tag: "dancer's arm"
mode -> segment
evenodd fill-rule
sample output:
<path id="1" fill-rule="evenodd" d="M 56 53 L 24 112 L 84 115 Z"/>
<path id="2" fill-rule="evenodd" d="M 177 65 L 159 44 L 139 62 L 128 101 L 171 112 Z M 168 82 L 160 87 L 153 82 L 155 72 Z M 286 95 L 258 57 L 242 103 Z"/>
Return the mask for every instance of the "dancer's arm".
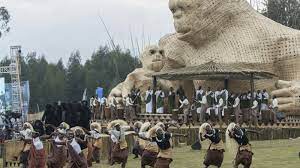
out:
<path id="1" fill-rule="evenodd" d="M 152 141 L 152 139 L 147 137 L 146 138 L 146 133 L 140 133 L 135 135 L 139 136 L 138 137 L 144 140 L 148 141 Z"/>
<path id="2" fill-rule="evenodd" d="M 202 133 L 200 133 L 200 140 L 203 141 L 207 139 L 203 136 L 202 137 Z"/>

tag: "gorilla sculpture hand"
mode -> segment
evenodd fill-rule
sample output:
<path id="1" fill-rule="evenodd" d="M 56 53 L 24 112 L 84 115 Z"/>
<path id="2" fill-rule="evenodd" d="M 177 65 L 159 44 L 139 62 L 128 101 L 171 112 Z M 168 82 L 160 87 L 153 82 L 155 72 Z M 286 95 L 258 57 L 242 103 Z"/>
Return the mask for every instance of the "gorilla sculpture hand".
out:
<path id="1" fill-rule="evenodd" d="M 300 81 L 287 81 L 279 80 L 276 84 L 276 88 L 279 90 L 274 90 L 272 93 L 272 95 L 277 97 L 278 101 L 278 105 L 279 111 L 289 112 L 296 111 L 300 108 Z"/>

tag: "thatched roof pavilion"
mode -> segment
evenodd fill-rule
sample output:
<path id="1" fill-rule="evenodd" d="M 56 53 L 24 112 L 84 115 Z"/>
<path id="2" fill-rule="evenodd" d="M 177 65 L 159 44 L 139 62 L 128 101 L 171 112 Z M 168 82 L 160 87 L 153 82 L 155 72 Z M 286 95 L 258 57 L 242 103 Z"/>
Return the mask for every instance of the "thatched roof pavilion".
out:
<path id="1" fill-rule="evenodd" d="M 155 77 L 168 80 L 221 80 L 230 79 L 245 80 L 249 80 L 270 79 L 277 76 L 271 72 L 266 71 L 259 68 L 254 65 L 249 64 L 237 63 L 216 63 L 212 61 L 201 65 L 187 67 L 166 71 L 159 72 L 151 74 L 154 78 Z"/>
<path id="2" fill-rule="evenodd" d="M 254 99 L 253 95 L 254 89 L 254 80 L 267 79 L 271 79 L 277 76 L 271 72 L 263 70 L 260 66 L 256 64 L 242 63 L 216 63 L 211 61 L 201 65 L 195 66 L 186 67 L 172 70 L 159 72 L 150 74 L 153 78 L 153 86 L 155 91 L 157 83 L 157 78 L 168 80 L 224 80 L 224 87 L 227 88 L 228 86 L 228 80 L 234 79 L 237 80 L 249 80 L 250 82 L 251 92 L 252 96 L 252 100 Z M 155 105 L 155 100 L 153 102 Z"/>

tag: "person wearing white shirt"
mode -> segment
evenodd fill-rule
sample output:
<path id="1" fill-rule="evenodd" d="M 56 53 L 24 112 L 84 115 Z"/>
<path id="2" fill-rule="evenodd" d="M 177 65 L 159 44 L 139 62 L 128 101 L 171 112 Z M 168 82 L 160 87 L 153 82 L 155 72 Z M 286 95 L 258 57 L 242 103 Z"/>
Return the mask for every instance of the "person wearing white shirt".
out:
<path id="1" fill-rule="evenodd" d="M 203 95 L 201 102 L 200 100 L 201 105 L 201 109 L 199 119 L 201 123 L 203 123 L 205 119 L 205 114 L 207 111 L 208 107 L 206 95 Z"/>
<path id="2" fill-rule="evenodd" d="M 93 108 L 94 99 L 95 99 L 93 95 L 90 99 L 89 106 L 90 104 L 90 109 L 94 109 Z"/>
<path id="3" fill-rule="evenodd" d="M 100 109 L 97 109 L 97 105 L 99 104 L 98 98 L 97 97 L 93 99 L 92 107 L 93 119 L 97 119 L 96 118 L 98 115 L 97 111 Z"/>
<path id="4" fill-rule="evenodd" d="M 204 91 L 202 88 L 202 86 L 199 86 L 197 90 L 196 91 L 196 99 L 199 94 L 202 95 L 203 95 Z"/>
<path id="5" fill-rule="evenodd" d="M 125 105 L 125 117 L 127 121 L 132 121 L 133 117 L 134 119 L 134 114 L 133 101 L 130 94 L 128 94 L 127 98 L 126 96 Z"/>
<path id="6" fill-rule="evenodd" d="M 256 97 L 256 99 L 258 103 L 258 112 L 262 111 L 261 110 L 261 106 L 263 98 L 261 90 L 257 90 Z"/>
<path id="7" fill-rule="evenodd" d="M 117 105 L 118 103 L 116 97 L 113 95 L 110 100 L 109 107 L 110 109 L 112 121 L 113 120 L 117 118 Z"/>
<path id="8" fill-rule="evenodd" d="M 202 113 L 201 115 L 201 111 L 203 107 L 202 108 L 202 104 L 201 102 L 203 99 L 204 95 L 204 91 L 200 85 L 197 91 L 196 92 L 196 96 L 195 94 L 196 98 L 195 100 L 196 102 L 196 110 L 199 121 L 202 123 L 204 118 L 203 115 Z"/>
<path id="9" fill-rule="evenodd" d="M 227 108 L 228 104 L 229 93 L 227 89 L 225 88 L 221 91 L 221 95 L 224 95 L 224 108 Z"/>
<path id="10" fill-rule="evenodd" d="M 145 98 L 146 108 L 146 113 L 152 113 L 152 109 L 153 111 L 152 107 L 153 103 L 152 105 L 153 101 L 152 102 L 153 98 L 153 90 L 149 87 L 147 91 L 146 92 Z"/>
<path id="11" fill-rule="evenodd" d="M 103 97 L 100 99 L 100 107 L 101 119 L 105 119 L 105 108 L 107 104 L 107 98 Z"/>
<path id="12" fill-rule="evenodd" d="M 235 119 L 236 123 L 239 123 L 239 116 L 241 112 L 240 107 L 240 100 L 239 95 L 235 95 L 234 98 L 235 96 L 234 104 L 233 104 Z"/>
<path id="13" fill-rule="evenodd" d="M 215 91 L 214 96 L 215 102 L 218 103 L 218 98 L 221 94 L 221 93 L 220 89 L 219 89 Z"/>
<path id="14" fill-rule="evenodd" d="M 222 117 L 224 116 L 224 103 L 225 105 L 224 100 L 220 94 L 217 98 L 217 100 L 218 104 L 216 105 L 215 114 L 218 116 L 219 122 L 222 121 Z"/>
<path id="15" fill-rule="evenodd" d="M 165 113 L 164 112 L 164 100 L 165 96 L 164 92 L 163 92 L 161 87 L 155 92 L 156 98 L 156 104 L 157 110 L 156 108 L 156 113 L 161 114 Z"/>
<path id="16" fill-rule="evenodd" d="M 30 153 L 32 153 L 35 155 L 29 155 L 32 156 L 28 158 L 28 163 L 29 163 L 28 167 L 46 167 L 46 163 L 45 162 L 46 158 L 46 154 L 42 141 L 40 140 L 39 133 L 35 131 L 33 131 L 32 134 L 32 145 L 30 149 Z"/>
<path id="17" fill-rule="evenodd" d="M 28 158 L 31 146 L 32 138 L 33 127 L 32 126 L 30 123 L 27 122 L 23 124 L 23 130 L 20 131 L 20 133 L 22 136 L 23 142 L 24 140 L 24 145 L 20 155 L 20 163 L 26 167 L 27 164 L 28 166 Z"/>
<path id="18" fill-rule="evenodd" d="M 184 117 L 184 121 L 183 121 L 186 125 L 188 120 L 189 114 L 189 102 L 186 96 L 183 96 L 183 100 L 180 100 L 179 98 L 180 104 L 181 104 L 179 108 L 183 110 Z"/>
<path id="19" fill-rule="evenodd" d="M 271 106 L 274 117 L 274 121 L 276 122 L 277 120 L 277 116 L 276 118 L 278 111 L 278 100 L 276 96 L 273 96 L 272 105 Z"/>
<path id="20" fill-rule="evenodd" d="M 258 113 L 259 105 L 257 100 L 254 100 L 252 104 L 253 104 L 251 108 L 251 113 L 250 117 L 251 119 L 251 123 L 254 123 L 254 125 L 257 125 L 258 121 L 257 114 L 258 116 Z"/>
<path id="21" fill-rule="evenodd" d="M 215 110 L 214 109 L 215 103 L 215 93 L 210 90 L 210 87 L 209 87 L 207 92 L 206 95 L 206 99 L 208 107 L 206 111 L 206 112 L 209 116 L 211 115 L 211 111 Z"/>
<path id="22" fill-rule="evenodd" d="M 262 99 L 261 110 L 268 110 L 268 105 L 269 95 L 265 89 L 264 88 L 262 95 Z"/>
<path id="23" fill-rule="evenodd" d="M 98 102 L 99 102 L 98 99 L 99 98 L 94 98 L 93 101 L 93 107 L 96 107 Z"/>
<path id="24" fill-rule="evenodd" d="M 113 129 L 108 131 L 111 136 L 110 137 L 113 143 L 112 144 L 111 157 L 111 165 L 113 165 L 116 163 L 121 163 L 121 167 L 123 168 L 127 167 L 126 166 L 128 155 L 128 145 L 126 141 L 125 136 L 126 131 L 130 129 L 130 126 L 121 126 L 118 122 L 113 128 Z"/>
<path id="25" fill-rule="evenodd" d="M 72 142 L 68 142 L 67 145 L 69 157 L 68 167 L 78 167 L 78 164 L 79 166 L 84 168 L 88 167 L 87 159 L 84 154 L 82 149 L 81 146 L 82 145 L 86 143 L 86 141 L 80 138 L 81 132 L 84 130 L 77 129 L 73 130 L 75 131 L 69 130 L 69 141 L 71 141 Z"/>
<path id="26" fill-rule="evenodd" d="M 87 161 L 90 167 L 91 165 L 92 167 L 92 162 L 95 161 L 97 162 L 95 163 L 100 163 L 100 150 L 102 145 L 101 134 L 101 124 L 97 123 L 98 122 L 94 122 L 90 124 L 90 132 L 89 130 L 90 135 L 86 135 L 85 138 L 87 138 L 88 143 L 91 143 L 92 145 L 92 155 L 91 157 L 87 157 Z"/>

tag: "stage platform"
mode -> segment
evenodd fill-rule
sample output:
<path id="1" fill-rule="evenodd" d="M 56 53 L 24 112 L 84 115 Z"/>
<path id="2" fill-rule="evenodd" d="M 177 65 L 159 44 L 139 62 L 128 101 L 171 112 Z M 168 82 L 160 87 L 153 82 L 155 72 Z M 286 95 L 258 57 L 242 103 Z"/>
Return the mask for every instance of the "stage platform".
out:
<path id="1" fill-rule="evenodd" d="M 189 124 L 193 126 L 200 126 L 201 124 L 194 115 L 190 115 L 189 118 L 189 123 L 183 123 L 183 114 L 179 114 L 174 117 L 172 114 L 160 114 L 140 113 L 142 114 L 137 114 L 136 118 L 131 121 L 130 124 L 132 124 L 136 121 L 146 122 L 150 122 L 153 124 L 155 124 L 159 122 L 168 123 L 175 120 L 180 126 L 188 126 Z M 300 116 L 288 116 L 280 122 L 276 122 L 268 120 L 268 118 L 262 120 L 258 122 L 258 126 L 256 127 L 265 127 L 269 126 L 282 127 L 295 127 L 300 128 Z M 234 121 L 235 117 L 235 116 L 231 114 L 232 115 L 229 114 L 223 118 L 222 122 L 218 122 L 216 117 L 214 120 L 208 120 L 207 122 L 213 123 L 214 125 L 218 125 L 221 127 L 225 127 L 232 121 Z M 254 127 L 256 126 L 251 126 L 248 121 L 243 121 L 239 123 L 241 124 L 239 125 L 243 125 L 246 127 Z M 95 120 L 105 125 L 112 120 L 110 119 L 106 120 Z M 242 116 L 241 119 L 242 121 Z"/>

